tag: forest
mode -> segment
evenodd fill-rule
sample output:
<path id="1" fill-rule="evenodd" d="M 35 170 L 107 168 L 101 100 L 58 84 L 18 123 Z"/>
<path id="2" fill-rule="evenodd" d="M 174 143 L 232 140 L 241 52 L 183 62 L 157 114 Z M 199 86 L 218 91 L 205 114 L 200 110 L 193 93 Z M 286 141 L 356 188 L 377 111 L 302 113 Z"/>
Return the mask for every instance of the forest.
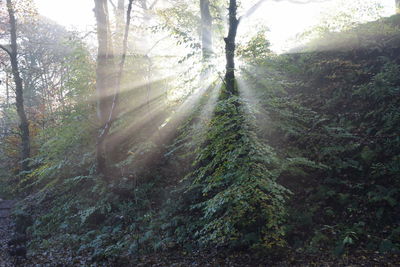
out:
<path id="1" fill-rule="evenodd" d="M 93 0 L 81 1 L 59 0 L 53 9 L 48 8 L 53 0 L 0 0 L 0 266 L 359 266 L 400 266 L 400 0 Z M 76 23 L 74 28 L 62 23 L 62 19 Z"/>

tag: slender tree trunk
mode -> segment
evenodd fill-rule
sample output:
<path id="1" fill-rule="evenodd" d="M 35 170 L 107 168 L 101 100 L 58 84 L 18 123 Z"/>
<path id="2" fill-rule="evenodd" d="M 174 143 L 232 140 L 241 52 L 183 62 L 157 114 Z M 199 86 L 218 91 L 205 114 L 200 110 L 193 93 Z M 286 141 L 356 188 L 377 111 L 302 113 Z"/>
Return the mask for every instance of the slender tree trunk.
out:
<path id="1" fill-rule="evenodd" d="M 227 61 L 226 67 L 225 84 L 227 93 L 235 95 L 237 92 L 235 84 L 235 61 L 236 39 L 237 31 L 240 20 L 237 17 L 237 0 L 230 0 L 229 9 L 229 28 L 228 37 L 224 38 L 225 44 L 226 62 Z"/>
<path id="2" fill-rule="evenodd" d="M 201 22 L 201 30 L 202 48 L 203 60 L 206 61 L 209 59 L 213 52 L 212 45 L 213 45 L 212 38 L 212 17 L 210 11 L 210 4 L 209 0 L 200 0 Z"/>
<path id="3" fill-rule="evenodd" d="M 64 114 L 66 110 L 66 106 L 65 102 L 64 93 L 63 86 L 64 88 L 64 78 L 66 74 L 64 71 L 61 73 L 61 77 L 60 79 L 58 91 L 59 101 L 61 104 L 63 114 Z"/>
<path id="4" fill-rule="evenodd" d="M 400 0 L 395 0 L 396 8 L 396 13 L 399 14 L 400 14 Z"/>
<path id="5" fill-rule="evenodd" d="M 112 80 L 113 70 L 115 66 L 114 59 L 113 49 L 111 41 L 111 35 L 109 23 L 109 17 L 107 4 L 107 0 L 95 0 L 95 12 L 97 24 L 98 49 L 96 75 L 96 88 L 98 103 L 98 116 L 102 126 L 104 125 L 107 121 L 111 106 L 110 101 L 110 95 L 112 94 L 114 86 Z"/>
<path id="6" fill-rule="evenodd" d="M 19 69 L 18 58 L 17 60 L 18 53 L 16 27 L 16 22 L 14 9 L 11 0 L 7 0 L 7 7 L 9 15 L 10 21 L 10 31 L 11 47 L 9 53 L 14 80 L 15 84 L 16 100 L 16 107 L 18 115 L 20 120 L 21 140 L 22 145 L 21 152 L 21 169 L 24 171 L 29 171 L 30 144 L 29 123 L 25 111 L 24 107 L 23 88 L 23 84 Z"/>
<path id="7" fill-rule="evenodd" d="M 9 98 L 10 100 L 9 87 L 9 77 L 7 71 L 6 73 L 6 107 L 9 108 L 10 106 L 10 102 Z"/>
<path id="8" fill-rule="evenodd" d="M 101 125 L 101 129 L 100 133 L 97 137 L 96 148 L 96 157 L 98 172 L 104 174 L 107 172 L 107 156 L 108 152 L 107 145 L 107 138 L 113 122 L 116 116 L 116 108 L 118 101 L 119 94 L 124 65 L 126 57 L 128 36 L 130 24 L 133 0 L 129 0 L 125 29 L 122 42 L 120 56 L 120 60 L 118 65 L 116 64 L 113 49 L 111 36 L 109 14 L 108 16 L 107 0 L 95 0 L 95 12 L 97 24 L 98 47 L 98 51 L 96 75 L 96 88 L 98 100 L 98 114 Z M 123 8 L 124 0 L 119 0 L 117 13 L 120 13 Z"/>
<path id="9" fill-rule="evenodd" d="M 151 80 L 152 78 L 152 67 L 153 63 L 150 54 L 151 52 L 154 47 L 150 48 L 144 56 L 146 60 L 147 65 L 146 72 L 146 99 L 147 111 L 149 115 L 151 110 L 150 107 L 150 100 L 152 88 Z M 149 6 L 147 2 L 149 2 L 146 0 L 141 0 L 140 3 L 142 8 L 144 12 L 143 21 L 144 25 L 149 25 L 151 17 L 150 18 L 150 13 L 158 1 L 153 1 L 153 3 Z M 151 41 L 146 34 L 142 34 L 143 35 L 142 37 L 145 43 L 151 43 Z"/>
<path id="10" fill-rule="evenodd" d="M 108 11 L 107 0 L 94 0 L 95 4 L 95 13 L 97 24 L 98 50 L 96 74 L 97 109 L 98 116 L 100 123 L 102 129 L 107 122 L 109 113 L 111 109 L 110 96 L 114 86 L 111 81 L 112 70 L 114 69 L 114 64 L 113 51 L 111 41 L 111 36 L 109 22 L 109 15 Z M 96 159 L 98 171 L 101 173 L 105 173 L 106 167 L 106 138 L 101 135 L 97 137 L 96 150 Z"/>
<path id="11" fill-rule="evenodd" d="M 116 12 L 116 29 L 115 48 L 115 54 L 119 56 L 123 55 L 122 54 L 123 47 L 124 28 L 125 20 L 124 14 L 125 8 L 125 0 L 118 0 L 118 2 Z"/>
<path id="12" fill-rule="evenodd" d="M 6 79 L 5 83 L 6 87 L 6 103 L 7 113 L 10 106 L 10 96 L 9 79 L 8 72 L 6 72 Z M 8 136 L 9 132 L 9 125 L 8 121 L 9 121 L 8 117 L 4 116 L 5 119 L 4 120 L 5 123 L 3 124 L 5 125 L 4 130 L 4 136 Z"/>
<path id="13" fill-rule="evenodd" d="M 228 9 L 229 13 L 229 26 L 228 37 L 224 38 L 225 44 L 226 62 L 227 60 L 226 68 L 225 83 L 226 89 L 226 93 L 232 95 L 237 95 L 238 93 L 237 89 L 235 85 L 235 58 L 236 42 L 236 38 L 238 27 L 242 18 L 248 17 L 256 11 L 262 4 L 266 0 L 260 0 L 255 4 L 241 17 L 237 19 L 237 0 L 230 0 Z"/>

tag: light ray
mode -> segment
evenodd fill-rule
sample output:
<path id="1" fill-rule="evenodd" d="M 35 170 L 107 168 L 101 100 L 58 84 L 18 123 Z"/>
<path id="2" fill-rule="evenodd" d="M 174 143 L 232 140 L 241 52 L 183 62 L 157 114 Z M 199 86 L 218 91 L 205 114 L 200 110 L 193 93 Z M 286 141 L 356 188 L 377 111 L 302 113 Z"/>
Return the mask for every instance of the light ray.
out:
<path id="1" fill-rule="evenodd" d="M 204 77 L 204 81 L 208 81 L 207 83 L 200 87 L 191 94 L 182 102 L 172 109 L 167 107 L 165 103 L 159 101 L 161 95 L 153 100 L 151 111 L 146 111 L 145 104 L 139 105 L 141 106 L 124 114 L 125 117 L 130 113 L 136 113 L 135 119 L 128 125 L 114 135 L 110 137 L 110 143 L 114 146 L 119 146 L 124 143 L 137 131 L 144 128 L 150 124 L 152 124 L 153 133 L 149 134 L 145 141 L 149 141 L 160 144 L 167 141 L 172 136 L 176 133 L 176 129 L 180 123 L 192 113 L 202 97 L 207 97 L 206 103 L 203 107 L 200 114 L 201 122 L 198 130 L 205 131 L 204 127 L 210 119 L 214 110 L 219 91 L 221 87 L 221 83 L 218 83 L 214 86 L 211 85 L 212 78 L 209 72 Z"/>

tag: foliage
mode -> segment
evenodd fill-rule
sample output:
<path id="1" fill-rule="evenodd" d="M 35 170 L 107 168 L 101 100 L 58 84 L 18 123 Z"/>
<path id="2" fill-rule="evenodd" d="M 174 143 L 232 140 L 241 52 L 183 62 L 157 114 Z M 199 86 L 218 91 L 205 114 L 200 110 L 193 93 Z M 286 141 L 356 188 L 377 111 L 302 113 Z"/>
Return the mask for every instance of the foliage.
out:
<path id="1" fill-rule="evenodd" d="M 277 109 L 266 106 L 282 127 L 276 127 L 269 137 L 279 148 L 305 154 L 312 160 L 327 166 L 324 172 L 309 173 L 309 178 L 301 181 L 283 180 L 283 184 L 296 193 L 293 202 L 295 209 L 290 212 L 292 222 L 289 226 L 289 242 L 296 246 L 306 246 L 314 251 L 322 247 L 332 247 L 337 255 L 341 255 L 348 249 L 362 246 L 383 251 L 395 251 L 400 247 L 394 237 L 397 226 L 397 218 L 399 195 L 398 165 L 399 141 L 398 137 L 399 111 L 396 104 L 399 100 L 399 59 L 396 50 L 389 40 L 393 40 L 393 30 L 382 33 L 379 29 L 397 27 L 398 16 L 374 23 L 376 28 L 369 24 L 370 35 L 363 35 L 368 41 L 354 50 L 330 50 L 283 56 L 277 60 L 280 69 L 286 71 L 291 79 L 287 84 L 289 95 L 279 101 Z M 383 34 L 383 47 L 376 49 L 376 43 L 372 42 L 377 34 Z M 348 36 L 360 29 L 356 29 L 345 34 Z M 299 218 L 298 211 L 307 215 Z M 271 103 L 271 99 L 266 99 L 265 104 Z M 361 29 L 368 28 L 363 25 Z"/>
<path id="2" fill-rule="evenodd" d="M 275 182 L 278 172 L 278 159 L 270 148 L 258 142 L 257 138 L 252 130 L 251 124 L 245 117 L 241 101 L 236 96 L 218 100 L 213 119 L 210 123 L 208 132 L 204 142 L 198 150 L 193 172 L 185 178 L 190 184 L 184 194 L 185 210 L 192 215 L 186 214 L 192 223 L 198 220 L 193 230 L 193 225 L 185 226 L 189 229 L 190 241 L 193 238 L 203 245 L 235 246 L 260 247 L 270 248 L 284 245 L 282 225 L 284 218 L 284 204 L 288 191 Z"/>
<path id="3" fill-rule="evenodd" d="M 40 146 L 33 159 L 33 163 L 36 167 L 30 174 L 20 181 L 19 190 L 45 189 L 50 186 L 60 182 L 65 178 L 77 175 L 82 174 L 81 169 L 90 169 L 92 155 L 91 146 L 93 146 L 92 139 L 94 128 L 90 121 L 93 121 L 93 107 L 89 100 L 92 93 L 89 88 L 93 86 L 93 65 L 86 49 L 81 43 L 77 42 L 71 41 L 70 46 L 72 52 L 70 56 L 66 59 L 71 77 L 65 84 L 65 104 L 70 104 L 57 112 L 61 119 L 53 123 L 53 127 L 44 129 L 37 135 L 35 140 Z"/>
<path id="4" fill-rule="evenodd" d="M 270 45 L 269 41 L 265 39 L 266 33 L 265 29 L 257 33 L 254 37 L 252 37 L 246 45 L 238 47 L 237 52 L 238 55 L 240 56 L 249 63 L 251 63 L 251 61 L 257 61 L 257 63 L 264 60 L 269 60 L 269 58 L 272 54 L 272 52 L 269 47 Z"/>
<path id="5" fill-rule="evenodd" d="M 399 15 L 337 33 L 332 31 L 323 37 L 331 43 L 318 40 L 292 54 L 273 55 L 264 31 L 260 31 L 246 44 L 238 47 L 241 64 L 237 81 L 238 95 L 229 94 L 214 75 L 210 86 L 206 83 L 205 72 L 199 75 L 200 64 L 183 71 L 182 75 L 159 79 L 151 83 L 151 75 L 163 73 L 159 64 L 166 59 L 132 53 L 127 61 L 119 116 L 110 132 L 112 151 L 109 173 L 104 177 L 94 173 L 94 137 L 98 134 L 93 102 L 94 82 L 94 62 L 88 50 L 78 36 L 72 34 L 60 47 L 68 47 L 68 51 L 54 51 L 56 69 L 68 70 L 69 77 L 63 80 L 63 104 L 57 100 L 47 102 L 47 107 L 33 104 L 37 116 L 31 117 L 35 143 L 32 171 L 18 178 L 18 184 L 10 183 L 11 171 L 18 143 L 14 134 L 7 132 L 1 140 L 0 195 L 13 190 L 27 196 L 15 214 L 30 238 L 29 246 L 33 251 L 70 250 L 79 255 L 90 255 L 92 261 L 130 262 L 141 253 L 167 250 L 230 249 L 251 249 L 272 254 L 281 248 L 302 253 L 318 253 L 330 251 L 338 257 L 359 248 L 388 253 L 400 251 L 399 209 L 400 193 L 400 138 L 398 134 L 400 122 L 400 63 L 398 39 Z M 198 19 L 192 5 L 186 4 L 158 11 L 168 25 L 154 26 L 153 31 L 166 29 L 173 33 L 175 40 L 189 51 L 182 63 L 199 55 L 197 32 Z M 12 121 L 15 117 L 15 110 L 3 108 Z M 176 58 L 166 62 L 174 62 L 169 68 L 179 65 Z M 174 93 L 180 95 L 172 100 L 168 97 Z M 216 67 L 207 69 L 212 74 Z M 49 119 L 44 126 L 39 122 Z M 219 12 L 214 5 L 212 12 Z"/>

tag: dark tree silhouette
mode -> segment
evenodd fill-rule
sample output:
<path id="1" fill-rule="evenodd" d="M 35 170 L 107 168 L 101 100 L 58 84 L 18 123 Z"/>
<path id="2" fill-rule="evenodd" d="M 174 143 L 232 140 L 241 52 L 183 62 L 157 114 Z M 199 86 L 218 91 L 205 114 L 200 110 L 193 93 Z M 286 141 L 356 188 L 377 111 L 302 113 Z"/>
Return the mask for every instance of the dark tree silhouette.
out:
<path id="1" fill-rule="evenodd" d="M 11 0 L 7 0 L 7 9 L 9 17 L 10 29 L 10 45 L 6 47 L 4 46 L 0 46 L 9 56 L 15 85 L 16 103 L 16 107 L 18 116 L 20 121 L 20 125 L 19 125 L 21 133 L 21 169 L 24 171 L 29 171 L 30 167 L 29 164 L 30 152 L 31 148 L 30 143 L 29 122 L 27 118 L 24 106 L 23 86 L 23 82 L 20 73 L 18 59 L 17 31 L 15 15 L 15 11 Z"/>

